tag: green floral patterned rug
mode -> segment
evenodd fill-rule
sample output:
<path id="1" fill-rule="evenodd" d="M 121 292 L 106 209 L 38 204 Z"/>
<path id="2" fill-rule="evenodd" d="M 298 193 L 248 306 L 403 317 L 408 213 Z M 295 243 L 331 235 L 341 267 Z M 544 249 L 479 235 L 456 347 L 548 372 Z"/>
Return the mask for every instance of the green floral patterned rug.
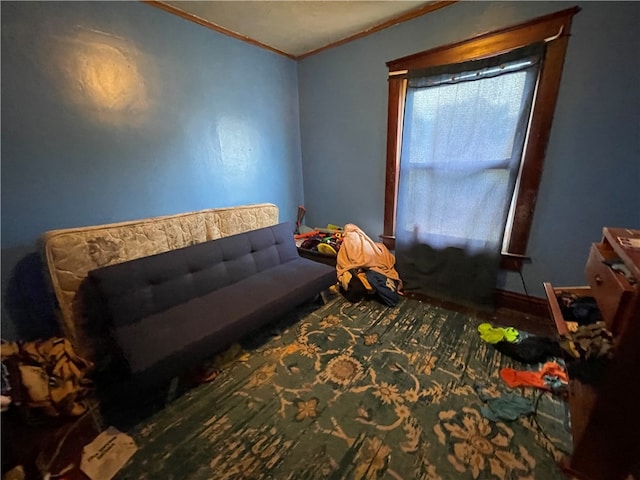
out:
<path id="1" fill-rule="evenodd" d="M 370 300 L 351 305 L 339 296 L 317 309 L 301 309 L 244 346 L 244 352 L 215 381 L 200 386 L 177 398 L 161 411 L 129 431 L 140 449 L 115 478 L 122 479 L 398 479 L 456 479 L 460 478 L 543 479 L 564 478 L 556 465 L 562 454 L 557 448 L 571 449 L 564 404 L 547 392 L 540 396 L 536 423 L 531 416 L 505 423 L 486 420 L 479 411 L 483 404 L 472 386 L 483 385 L 492 397 L 513 391 L 534 400 L 540 392 L 532 388 L 509 389 L 499 377 L 500 368 L 536 369 L 513 361 L 480 340 L 476 329 L 481 320 L 405 298 L 393 309 Z"/>

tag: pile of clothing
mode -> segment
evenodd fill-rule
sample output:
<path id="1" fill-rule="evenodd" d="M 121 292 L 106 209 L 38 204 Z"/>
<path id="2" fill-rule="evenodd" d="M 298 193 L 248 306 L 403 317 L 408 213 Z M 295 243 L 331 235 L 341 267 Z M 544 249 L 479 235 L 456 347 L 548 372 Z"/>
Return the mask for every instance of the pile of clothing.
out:
<path id="1" fill-rule="evenodd" d="M 574 309 L 575 318 L 580 319 L 580 323 L 575 332 L 570 332 L 557 340 L 520 331 L 512 327 L 494 327 L 488 323 L 481 323 L 478 327 L 478 332 L 482 340 L 494 346 L 496 350 L 520 362 L 528 364 L 543 364 L 538 370 L 519 370 L 511 368 L 501 368 L 500 377 L 510 387 L 531 387 L 557 394 L 566 394 L 569 377 L 585 383 L 596 384 L 601 381 L 612 358 L 614 349 L 613 337 L 603 321 L 591 321 L 600 316 L 593 314 L 589 301 L 574 304 L 571 298 L 567 297 L 566 307 Z M 520 416 L 530 415 L 535 410 L 530 401 L 513 393 L 498 397 L 493 397 L 487 394 L 484 387 L 476 386 L 476 391 L 479 397 L 485 404 L 482 408 L 483 415 L 492 421 L 512 420 Z"/>
<path id="2" fill-rule="evenodd" d="M 395 268 L 395 258 L 385 245 L 379 242 L 374 242 L 357 226 L 353 224 L 346 224 L 343 230 L 341 245 L 337 255 L 337 274 L 340 292 L 352 303 L 359 301 L 369 295 L 375 296 L 386 305 L 394 306 L 398 303 L 402 284 L 399 275 Z"/>
<path id="3" fill-rule="evenodd" d="M 573 293 L 564 291 L 560 291 L 556 295 L 563 318 L 570 323 L 574 322 L 580 325 L 589 325 L 601 321 L 602 317 L 595 298 L 591 296 L 579 296 Z"/>
<path id="4" fill-rule="evenodd" d="M 68 339 L 55 337 L 45 340 L 15 343 L 2 341 L 1 354 L 3 365 L 8 365 L 9 377 L 8 381 L 13 402 L 23 404 L 48 416 L 78 416 L 85 412 L 87 407 L 87 398 L 93 386 L 89 376 L 94 364 L 77 355 Z"/>
<path id="5" fill-rule="evenodd" d="M 294 237 L 299 247 L 303 249 L 312 251 L 335 257 L 340 249 L 343 240 L 342 236 L 343 234 L 342 229 L 336 228 L 332 229 L 315 229 L 307 232 L 294 235 Z"/>
<path id="6" fill-rule="evenodd" d="M 563 356 L 563 352 L 558 342 L 552 338 L 530 334 L 526 332 L 520 331 L 512 327 L 493 327 L 488 323 L 483 323 L 478 326 L 478 331 L 482 340 L 493 345 L 496 350 L 520 362 L 528 364 L 535 364 L 543 362 L 550 358 Z"/>
<path id="7" fill-rule="evenodd" d="M 584 383 L 597 384 L 603 379 L 606 369 L 613 358 L 614 348 L 613 336 L 602 320 L 591 324 L 579 326 L 575 332 L 568 332 L 559 344 L 568 356 L 567 367 L 570 376 Z"/>
<path id="8" fill-rule="evenodd" d="M 499 373 L 502 380 L 511 388 L 524 387 L 530 387 L 555 394 L 566 394 L 568 383 L 568 376 L 563 366 L 552 359 L 562 356 L 563 351 L 558 342 L 548 337 L 533 335 L 516 329 L 512 327 L 495 327 L 488 323 L 482 323 L 477 327 L 480 338 L 487 343 L 492 345 L 500 352 L 520 362 L 528 364 L 543 364 L 538 370 L 520 370 L 512 368 L 502 368 Z M 484 404 L 481 408 L 481 414 L 491 421 L 507 421 L 514 420 L 521 416 L 535 415 L 536 406 L 532 400 L 514 392 L 499 396 L 491 395 L 485 386 L 475 385 L 474 387 L 479 398 Z"/>

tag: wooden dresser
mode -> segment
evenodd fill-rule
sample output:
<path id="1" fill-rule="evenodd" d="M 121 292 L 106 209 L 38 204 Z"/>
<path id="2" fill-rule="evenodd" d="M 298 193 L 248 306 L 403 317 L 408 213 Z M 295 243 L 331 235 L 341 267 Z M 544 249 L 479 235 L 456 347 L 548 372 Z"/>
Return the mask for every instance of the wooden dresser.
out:
<path id="1" fill-rule="evenodd" d="M 602 380 L 596 385 L 585 384 L 570 378 L 568 399 L 572 425 L 573 453 L 564 463 L 565 470 L 579 478 L 593 480 L 614 480 L 627 478 L 628 474 L 640 468 L 640 230 L 605 227 L 601 242 L 592 244 L 585 269 L 587 286 L 559 287 L 544 282 L 550 312 L 561 337 L 568 334 L 567 322 L 563 317 L 557 296 L 561 292 L 573 293 L 578 296 L 590 296 L 595 298 L 603 320 L 614 337 L 614 358 L 607 366 Z"/>

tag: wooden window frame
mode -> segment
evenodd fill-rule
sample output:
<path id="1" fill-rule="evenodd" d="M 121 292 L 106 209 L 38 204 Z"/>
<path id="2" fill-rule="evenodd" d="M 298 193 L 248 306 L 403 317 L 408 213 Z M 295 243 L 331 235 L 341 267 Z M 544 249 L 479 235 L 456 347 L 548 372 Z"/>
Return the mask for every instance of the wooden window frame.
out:
<path id="1" fill-rule="evenodd" d="M 509 239 L 502 254 L 501 268 L 518 272 L 527 261 L 526 250 L 552 122 L 573 16 L 581 10 L 578 6 L 528 21 L 524 23 L 480 35 L 471 39 L 421 52 L 385 63 L 389 69 L 388 92 L 388 120 L 384 222 L 383 242 L 391 249 L 395 248 L 396 213 L 404 110 L 407 86 L 407 73 L 411 70 L 458 63 L 500 55 L 509 51 L 545 40 L 547 46 L 541 67 L 533 102 L 530 121 L 526 136 L 520 173 L 516 183 L 515 197 L 508 216 Z"/>

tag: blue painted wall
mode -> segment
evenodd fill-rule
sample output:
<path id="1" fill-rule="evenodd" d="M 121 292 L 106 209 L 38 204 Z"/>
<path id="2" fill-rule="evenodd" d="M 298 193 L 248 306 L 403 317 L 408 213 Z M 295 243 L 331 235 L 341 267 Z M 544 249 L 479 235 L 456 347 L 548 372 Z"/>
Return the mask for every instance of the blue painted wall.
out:
<path id="1" fill-rule="evenodd" d="M 202 27 L 139 2 L 2 2 L 2 292 L 2 338 L 27 338 L 54 333 L 56 327 L 44 291 L 40 260 L 34 252 L 37 237 L 46 230 L 111 222 L 210 208 L 272 201 L 279 207 L 281 220 L 295 221 L 297 205 L 303 201 L 296 62 Z"/>
<path id="2" fill-rule="evenodd" d="M 549 281 L 557 285 L 579 285 L 585 282 L 583 271 L 590 243 L 600 239 L 603 225 L 640 228 L 640 42 L 637 35 L 640 22 L 640 2 L 581 2 L 582 11 L 575 16 L 528 249 L 534 263 L 524 267 L 523 273 L 529 293 L 543 298 L 542 281 Z M 571 7 L 577 3 L 551 2 L 468 2 L 462 2 L 303 60 L 299 64 L 300 107 L 304 182 L 308 225 L 356 223 L 374 239 L 383 232 L 383 220 L 387 111 L 387 70 L 385 62 L 431 48 L 463 40 L 485 32 L 520 23 L 539 16 Z M 503 273 L 498 286 L 507 290 L 524 292 L 518 274 Z"/>
<path id="3" fill-rule="evenodd" d="M 282 220 L 294 220 L 296 207 L 305 200 L 307 225 L 356 223 L 374 239 L 382 232 L 387 108 L 386 61 L 513 24 L 575 5 L 557 2 L 462 2 L 296 63 L 137 2 L 2 2 L 2 338 L 30 338 L 53 333 L 56 329 L 35 250 L 35 239 L 45 230 L 154 216 L 204 208 L 261 202 L 277 203 Z M 640 3 L 581 2 L 582 10 L 575 18 L 528 251 L 534 262 L 523 270 L 530 292 L 542 297 L 542 280 L 559 284 L 581 284 L 589 244 L 600 237 L 604 224 L 640 228 L 640 48 L 637 33 Z M 522 292 L 519 276 L 504 274 L 500 287 Z"/>

